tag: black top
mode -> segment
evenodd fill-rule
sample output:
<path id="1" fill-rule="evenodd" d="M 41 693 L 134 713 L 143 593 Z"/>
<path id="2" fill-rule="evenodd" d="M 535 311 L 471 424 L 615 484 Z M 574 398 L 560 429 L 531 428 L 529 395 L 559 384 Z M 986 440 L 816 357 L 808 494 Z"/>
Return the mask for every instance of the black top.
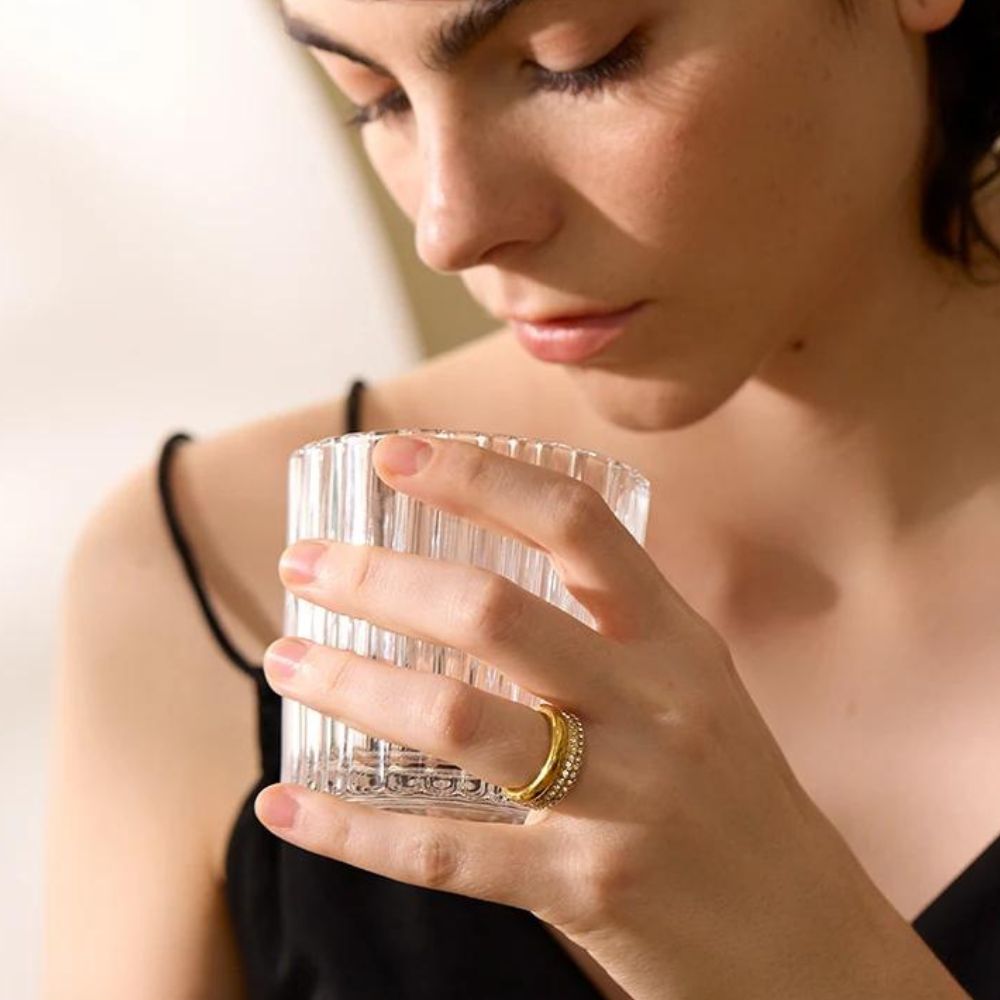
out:
<path id="1" fill-rule="evenodd" d="M 280 780 L 281 699 L 266 682 L 261 665 L 248 662 L 233 646 L 216 618 L 172 504 L 168 472 L 172 453 L 192 435 L 178 432 L 163 444 L 159 465 L 159 487 L 169 530 L 207 624 L 230 662 L 253 679 L 258 691 L 261 777 L 246 796 L 231 833 L 226 859 L 226 896 L 244 968 L 249 1000 L 508 1000 L 531 998 L 566 1000 L 600 1000 L 600 994 L 539 920 L 527 911 L 396 881 L 298 848 L 271 834 L 255 817 L 252 803 L 261 789 Z M 974 1000 L 1000 1000 L 1000 837 L 971 862 L 912 923 L 916 931 Z M 347 409 L 347 431 L 361 430 L 359 410 L 364 381 L 352 382 Z"/>

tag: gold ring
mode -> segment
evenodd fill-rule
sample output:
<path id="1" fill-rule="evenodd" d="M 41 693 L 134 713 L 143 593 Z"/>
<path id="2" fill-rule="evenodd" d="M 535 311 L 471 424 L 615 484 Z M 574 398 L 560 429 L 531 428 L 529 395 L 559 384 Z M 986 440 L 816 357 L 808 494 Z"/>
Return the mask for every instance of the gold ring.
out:
<path id="1" fill-rule="evenodd" d="M 550 745 L 547 757 L 536 776 L 530 782 L 518 787 L 500 786 L 503 793 L 510 801 L 535 809 L 549 808 L 564 797 L 578 778 L 583 756 L 584 742 L 583 726 L 581 720 L 573 713 L 542 702 L 536 710 L 544 714 L 549 724 Z"/>

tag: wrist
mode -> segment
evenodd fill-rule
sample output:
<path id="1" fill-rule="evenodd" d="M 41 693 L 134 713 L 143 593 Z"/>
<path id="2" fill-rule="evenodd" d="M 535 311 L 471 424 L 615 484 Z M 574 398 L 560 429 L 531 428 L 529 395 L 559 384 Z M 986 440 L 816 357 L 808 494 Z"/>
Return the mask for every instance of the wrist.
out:
<path id="1" fill-rule="evenodd" d="M 953 977 L 934 952 L 865 875 L 868 891 L 855 895 L 856 905 L 828 914 L 813 925 L 818 927 L 808 941 L 799 940 L 798 954 L 790 955 L 783 975 L 779 979 L 782 989 L 775 989 L 775 983 L 765 984 L 759 1000 L 808 997 L 812 1000 L 925 1000 L 970 1000 L 970 996 Z"/>

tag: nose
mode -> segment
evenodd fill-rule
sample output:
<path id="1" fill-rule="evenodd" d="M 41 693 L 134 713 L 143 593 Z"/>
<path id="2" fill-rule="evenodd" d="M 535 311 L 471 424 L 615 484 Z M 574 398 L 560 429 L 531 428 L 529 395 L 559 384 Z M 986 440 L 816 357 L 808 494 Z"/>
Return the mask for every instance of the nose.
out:
<path id="1" fill-rule="evenodd" d="M 421 195 L 416 220 L 416 250 L 426 266 L 440 272 L 457 272 L 497 260 L 501 248 L 526 247 L 547 241 L 559 227 L 559 209 L 556 196 L 557 186 L 540 162 L 514 140 L 497 129 L 441 127 L 425 137 L 421 152 Z"/>

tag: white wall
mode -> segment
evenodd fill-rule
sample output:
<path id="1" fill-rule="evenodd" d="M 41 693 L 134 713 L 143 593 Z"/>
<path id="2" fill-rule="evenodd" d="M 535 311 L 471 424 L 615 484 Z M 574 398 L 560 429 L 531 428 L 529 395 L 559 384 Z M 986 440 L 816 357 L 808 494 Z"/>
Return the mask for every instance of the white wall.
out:
<path id="1" fill-rule="evenodd" d="M 341 128 L 297 47 L 285 37 L 270 0 L 0 0 L 0 555 L 2 574 L 0 682 L 5 690 L 0 763 L 6 786 L 0 818 L 0 961 L 5 999 L 33 998 L 37 990 L 41 919 L 41 844 L 54 619 L 64 559 L 87 511 L 125 472 L 152 459 L 160 440 L 177 428 L 200 435 L 276 410 L 336 395 L 353 375 L 377 379 L 411 366 L 421 353 L 415 326 Z"/>

